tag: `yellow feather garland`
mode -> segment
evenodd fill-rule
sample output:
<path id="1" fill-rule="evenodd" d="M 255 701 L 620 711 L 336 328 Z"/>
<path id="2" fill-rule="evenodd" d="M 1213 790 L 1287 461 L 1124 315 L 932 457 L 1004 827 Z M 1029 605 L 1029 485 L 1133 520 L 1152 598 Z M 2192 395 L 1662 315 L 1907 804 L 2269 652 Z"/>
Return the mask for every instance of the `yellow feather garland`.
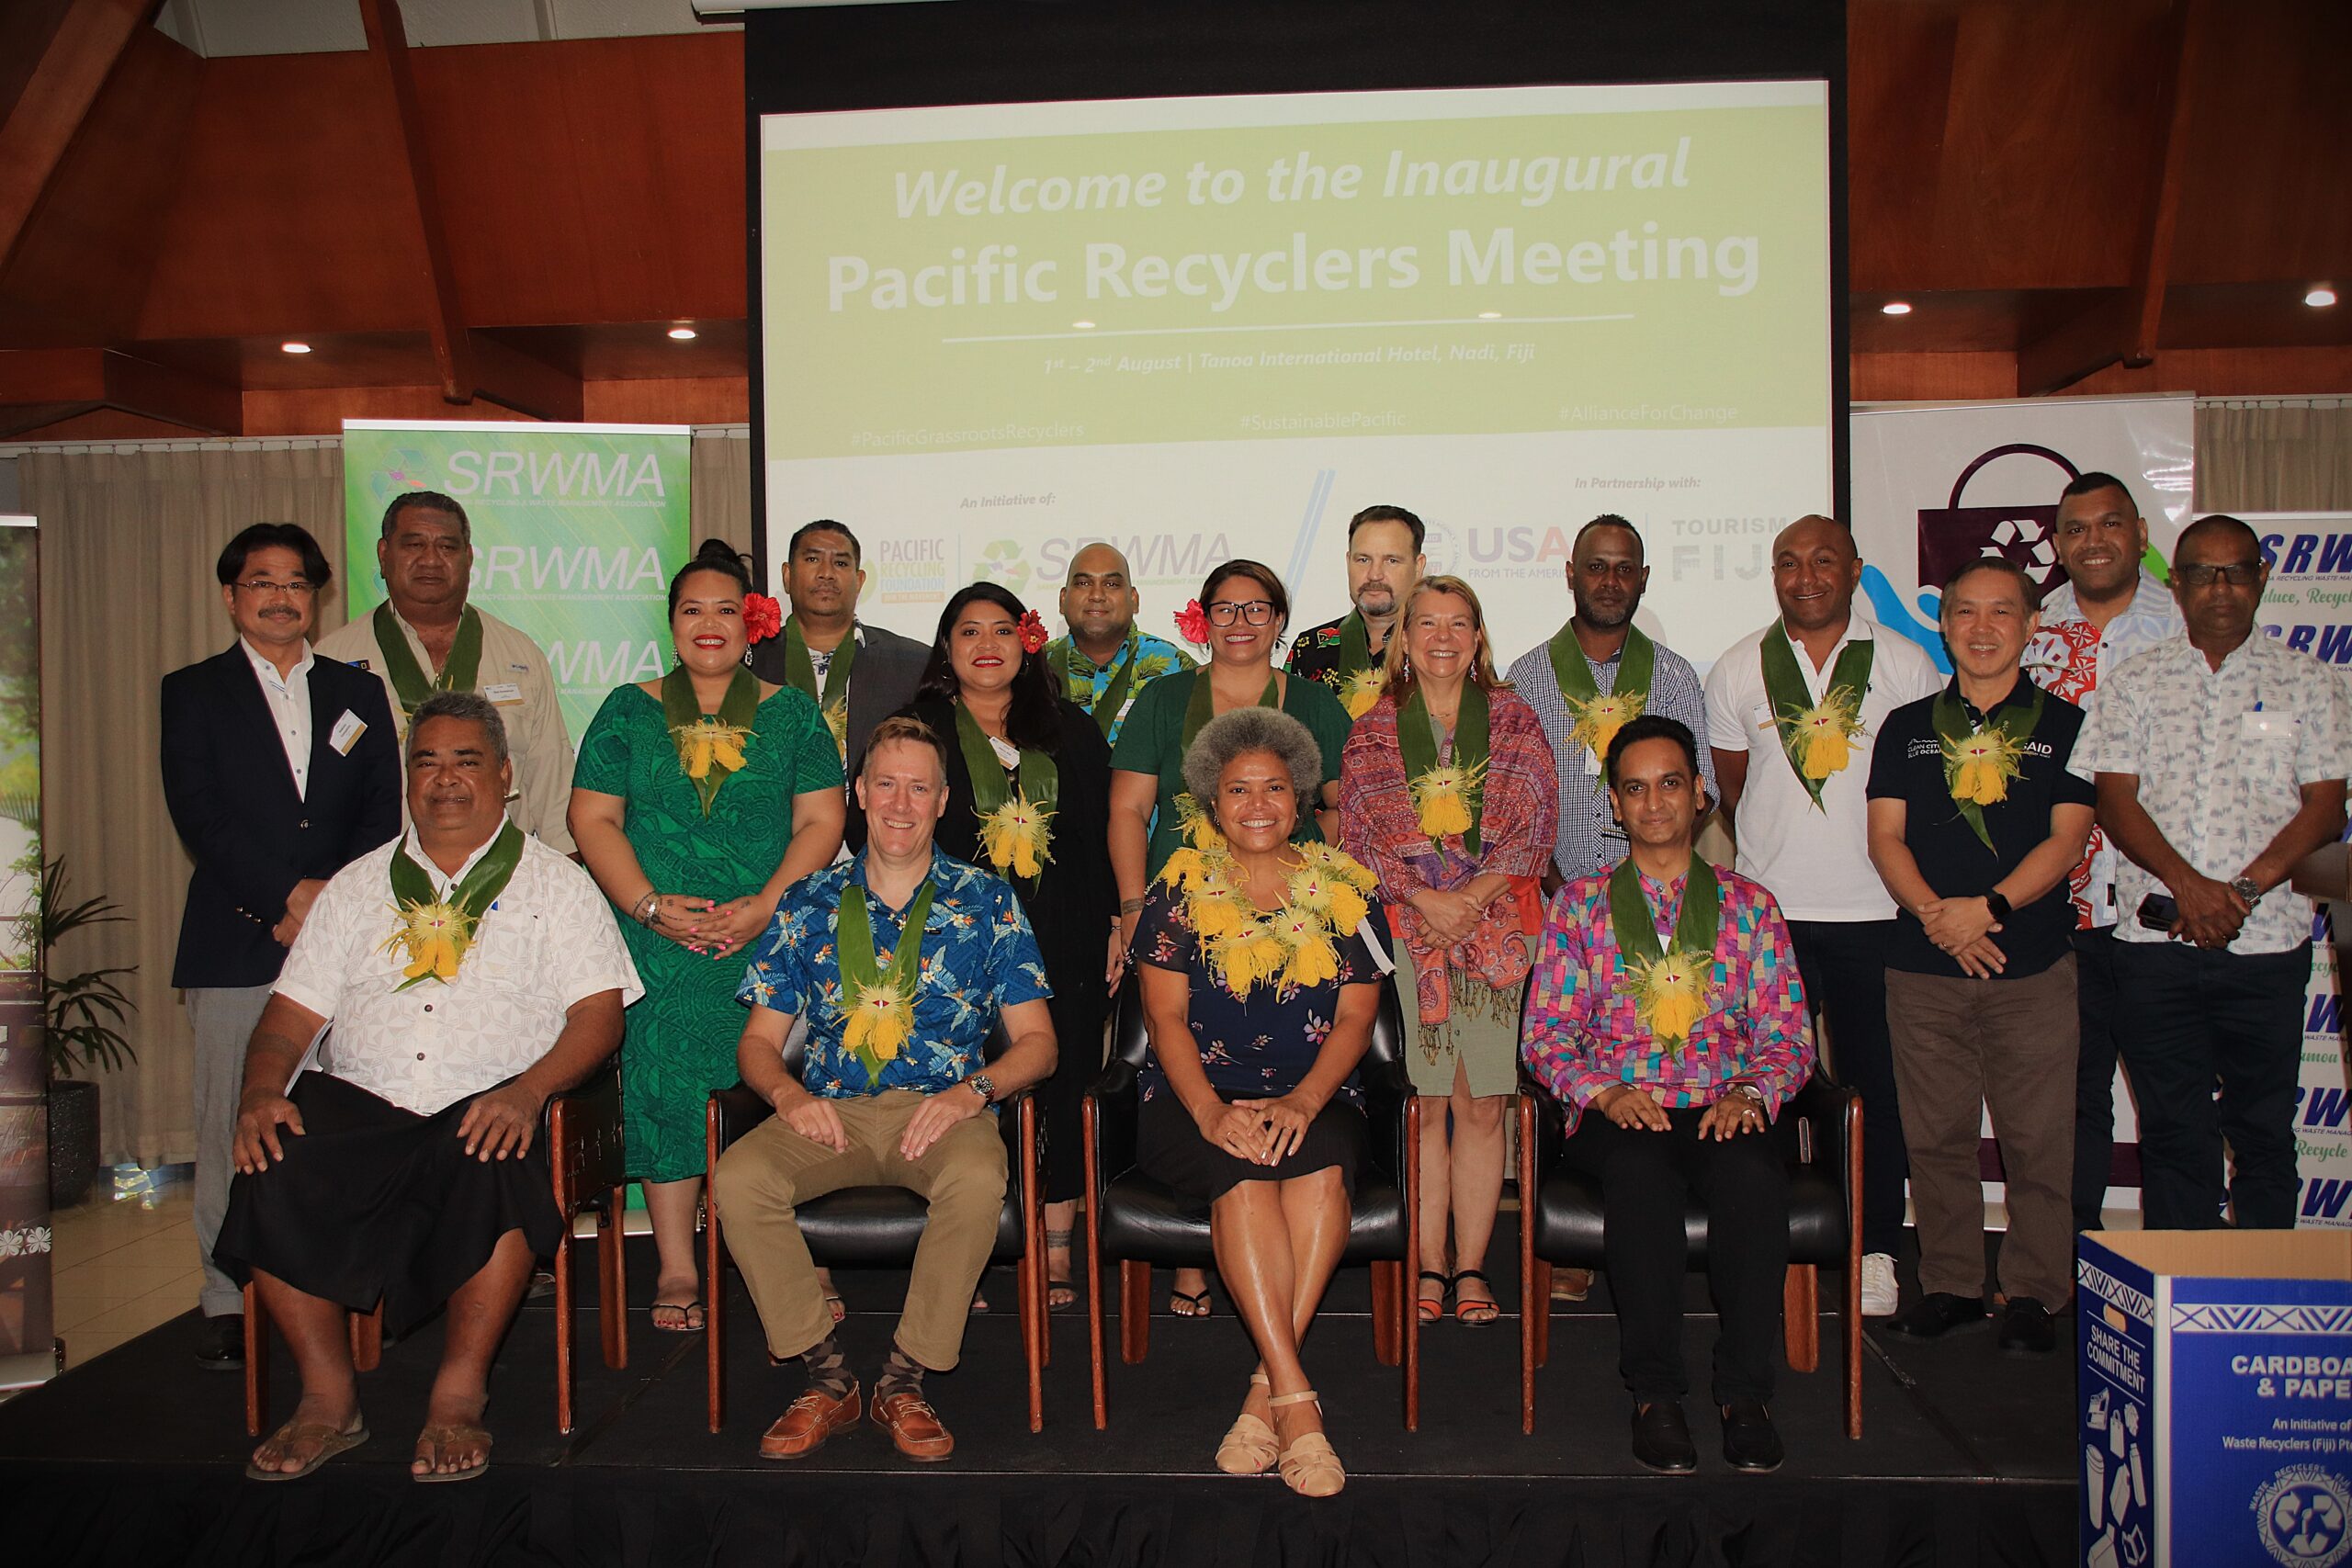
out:
<path id="1" fill-rule="evenodd" d="M 1645 705 L 1645 694 L 1638 693 L 1601 694 L 1581 703 L 1566 699 L 1576 719 L 1570 734 L 1571 744 L 1586 747 L 1595 758 L 1605 760 L 1611 741 L 1624 724 L 1640 716 Z"/>
<path id="2" fill-rule="evenodd" d="M 1019 877 L 1035 879 L 1047 857 L 1053 813 L 1043 811 L 1017 793 L 981 820 L 979 833 L 983 848 L 993 868 L 1001 873 L 1009 867 Z"/>
<path id="3" fill-rule="evenodd" d="M 1385 670 L 1377 665 L 1360 671 L 1347 680 L 1340 692 L 1341 704 L 1351 719 L 1360 718 L 1375 705 L 1385 688 Z"/>
<path id="4" fill-rule="evenodd" d="M 909 1001 L 888 984 L 860 985 L 844 1026 L 843 1047 L 851 1053 L 865 1055 L 876 1062 L 889 1062 L 900 1053 L 911 1031 L 911 1009 Z"/>
<path id="5" fill-rule="evenodd" d="M 1628 977 L 1636 1003 L 1637 1016 L 1668 1055 L 1678 1054 L 1694 1026 L 1708 1014 L 1707 997 L 1713 956 L 1672 951 L 1655 960 L 1631 962 Z"/>
<path id="6" fill-rule="evenodd" d="M 1797 723 L 1803 744 L 1801 767 L 1805 778 L 1822 781 L 1842 771 L 1851 763 L 1851 739 L 1861 728 L 1850 694 L 1843 686 L 1835 689 L 1819 703 L 1799 714 Z"/>

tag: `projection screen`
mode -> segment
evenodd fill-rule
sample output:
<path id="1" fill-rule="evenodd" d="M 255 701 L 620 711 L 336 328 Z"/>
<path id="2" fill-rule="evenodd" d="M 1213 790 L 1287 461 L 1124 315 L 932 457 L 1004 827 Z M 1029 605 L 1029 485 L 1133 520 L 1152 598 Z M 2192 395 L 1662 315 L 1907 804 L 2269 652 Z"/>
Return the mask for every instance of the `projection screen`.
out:
<path id="1" fill-rule="evenodd" d="M 1576 528 L 1598 513 L 1621 513 L 1642 528 L 1654 573 L 1642 625 L 1702 663 L 1772 613 L 1766 558 L 1771 535 L 1791 517 L 1832 507 L 1833 352 L 1829 98 L 1825 82 L 1799 80 L 1054 102 L 763 115 L 757 135 L 765 549 L 775 576 L 790 530 L 820 515 L 848 521 L 865 544 L 865 618 L 927 639 L 945 596 L 978 576 L 1005 583 L 1047 612 L 1071 555 L 1098 538 L 1125 549 L 1144 595 L 1144 626 L 1163 634 L 1208 567 L 1232 555 L 1265 560 L 1294 588 L 1294 630 L 1342 613 L 1345 520 L 1375 502 L 1408 506 L 1429 523 L 1428 570 L 1460 573 L 1481 592 L 1504 659 L 1549 636 L 1567 613 L 1562 573 Z"/>

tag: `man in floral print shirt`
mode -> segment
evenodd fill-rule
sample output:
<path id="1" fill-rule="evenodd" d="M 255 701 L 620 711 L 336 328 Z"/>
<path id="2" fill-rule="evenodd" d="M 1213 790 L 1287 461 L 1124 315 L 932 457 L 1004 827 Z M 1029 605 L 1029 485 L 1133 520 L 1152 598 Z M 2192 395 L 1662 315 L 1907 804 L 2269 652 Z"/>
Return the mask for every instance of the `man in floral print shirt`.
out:
<path id="1" fill-rule="evenodd" d="M 931 839 L 947 801 L 944 742 L 917 718 L 897 715 L 874 730 L 855 785 L 869 829 L 865 852 L 789 888 L 752 957 L 740 995 L 752 1010 L 738 1049 L 742 1080 L 777 1111 L 733 1145 L 718 1167 L 712 1185 L 774 1356 L 805 1362 L 809 1386 L 762 1439 L 763 1458 L 798 1460 L 860 1418 L 860 1400 L 795 1212 L 795 1204 L 847 1186 L 904 1186 L 926 1197 L 930 1209 L 891 1353 L 874 1388 L 873 1416 L 907 1459 L 945 1460 L 954 1440 L 922 1395 L 923 1373 L 956 1365 L 968 1303 L 994 1245 L 1007 1184 L 1007 1157 L 990 1105 L 1051 1075 L 1057 1057 L 1042 960 L 1026 918 L 1005 880 L 934 852 Z M 800 1077 L 784 1071 L 782 1054 L 796 1020 L 806 1018 L 808 1032 Z M 983 1070 L 981 1048 L 1000 1015 L 1011 1044 Z M 917 967 L 910 976 L 891 961 L 913 925 Z M 888 1028 L 872 1029 L 869 1010 L 893 1016 Z"/>
<path id="2" fill-rule="evenodd" d="M 1150 681 L 1164 674 L 1195 668 L 1195 661 L 1173 642 L 1139 631 L 1135 623 L 1141 605 L 1125 557 L 1113 546 L 1096 542 L 1074 554 L 1057 603 L 1068 632 L 1046 645 L 1045 657 L 1061 684 L 1061 694 L 1093 716 L 1106 740 L 1114 743 L 1136 697 Z"/>
<path id="3" fill-rule="evenodd" d="M 1603 761 L 1613 806 L 1632 850 L 1617 871 L 1572 880 L 1554 897 L 1526 1000 L 1522 1056 L 1529 1069 L 1561 1103 L 1569 1134 L 1568 1157 L 1600 1179 L 1608 1213 L 1606 1261 L 1621 1331 L 1621 1372 L 1635 1402 L 1632 1444 L 1637 1461 L 1666 1472 L 1689 1472 L 1698 1459 L 1679 1402 L 1687 1389 L 1681 1346 L 1687 1195 L 1696 1195 L 1709 1211 L 1710 1275 L 1722 1324 L 1713 1393 L 1723 1420 L 1725 1461 L 1741 1471 L 1772 1471 L 1783 1452 L 1769 1415 L 1788 1250 L 1787 1169 L 1767 1128 L 1810 1076 L 1815 1057 L 1798 961 L 1776 902 L 1760 884 L 1696 860 L 1692 845 L 1705 798 L 1693 735 L 1676 720 L 1646 714 L 1621 728 Z M 1649 929 L 1626 938 L 1619 908 Z"/>
<path id="4" fill-rule="evenodd" d="M 2062 493 L 2053 531 L 2054 550 L 2067 580 L 2042 599 L 2040 633 L 2027 649 L 2026 671 L 2039 685 L 2090 713 L 2100 682 L 2128 660 L 2184 630 L 2179 608 L 2166 586 L 2144 565 L 2149 528 L 2121 479 L 2094 470 L 2071 480 Z M 2072 1201 L 2075 1230 L 2100 1230 L 2113 1149 L 2114 1098 L 2119 1055 L 2115 1029 L 2116 851 L 2103 829 L 2095 826 L 2085 854 L 2069 879 L 2076 928 L 2078 1047 Z"/>

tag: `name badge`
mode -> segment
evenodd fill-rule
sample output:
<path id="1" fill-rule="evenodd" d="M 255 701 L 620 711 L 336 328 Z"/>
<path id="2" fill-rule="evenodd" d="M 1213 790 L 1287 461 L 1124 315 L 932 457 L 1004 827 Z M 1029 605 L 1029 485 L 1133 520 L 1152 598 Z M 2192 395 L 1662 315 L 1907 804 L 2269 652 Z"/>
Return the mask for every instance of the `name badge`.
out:
<path id="1" fill-rule="evenodd" d="M 1585 758 L 1584 773 L 1588 776 L 1600 776 L 1604 772 L 1601 761 L 1595 751 L 1589 747 L 1584 748 Z"/>
<path id="2" fill-rule="evenodd" d="M 2281 710 L 2257 709 L 2241 714 L 2241 737 L 2245 739 L 2291 740 L 2299 734 L 2300 719 L 2295 714 Z"/>
<path id="3" fill-rule="evenodd" d="M 367 723 L 347 708 L 337 720 L 331 732 L 330 744 L 338 754 L 347 756 L 368 728 Z"/>
<path id="4" fill-rule="evenodd" d="M 1773 714 L 1769 699 L 1756 702 L 1751 707 L 1750 717 L 1752 725 L 1759 730 L 1775 728 Z"/>
<path id="5" fill-rule="evenodd" d="M 510 705 L 518 704 L 523 700 L 519 684 L 512 682 L 497 682 L 485 685 L 480 689 L 483 696 L 494 705 Z"/>

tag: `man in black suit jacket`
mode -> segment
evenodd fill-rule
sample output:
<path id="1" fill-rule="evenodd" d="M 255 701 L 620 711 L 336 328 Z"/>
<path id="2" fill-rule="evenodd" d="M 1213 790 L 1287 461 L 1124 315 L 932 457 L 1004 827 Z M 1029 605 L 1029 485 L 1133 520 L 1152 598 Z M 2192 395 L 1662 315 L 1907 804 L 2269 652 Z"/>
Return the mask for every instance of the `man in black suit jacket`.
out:
<path id="1" fill-rule="evenodd" d="M 242 1365 L 241 1292 L 211 1258 L 232 1175 L 231 1154 L 247 1042 L 312 901 L 336 870 L 400 833 L 401 772 L 390 707 L 375 675 L 312 655 L 308 639 L 332 571 L 313 536 L 293 524 L 258 524 L 243 530 L 220 553 L 216 570 L 238 641 L 224 652 L 168 674 L 162 686 L 162 762 L 165 800 L 193 863 L 172 982 L 184 991 L 196 1042 L 193 1077 L 197 1141 L 195 1213 L 204 1278 L 201 1303 L 208 1325 L 197 1357 L 207 1367 L 233 1371 Z"/>
<path id="2" fill-rule="evenodd" d="M 783 586 L 791 609 L 784 635 L 764 639 L 751 650 L 753 673 L 771 683 L 797 685 L 819 703 L 842 752 L 845 778 L 855 779 L 864 750 L 863 740 L 881 721 L 911 701 L 932 650 L 929 646 L 857 619 L 855 611 L 865 580 L 860 542 L 844 524 L 821 518 L 797 529 L 787 547 Z M 831 675 L 844 639 L 854 639 L 850 668 L 844 679 Z"/>

